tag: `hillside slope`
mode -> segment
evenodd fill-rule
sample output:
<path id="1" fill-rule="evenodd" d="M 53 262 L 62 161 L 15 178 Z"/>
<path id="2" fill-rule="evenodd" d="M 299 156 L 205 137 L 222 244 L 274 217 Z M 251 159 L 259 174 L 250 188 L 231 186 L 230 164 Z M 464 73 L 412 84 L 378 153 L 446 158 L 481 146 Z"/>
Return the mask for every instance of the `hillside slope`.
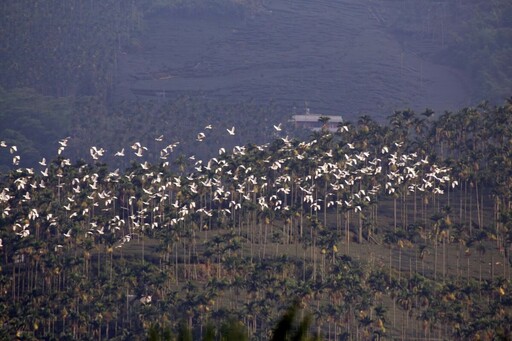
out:
<path id="1" fill-rule="evenodd" d="M 192 11 L 161 11 L 148 17 L 146 30 L 133 47 L 121 56 L 117 89 L 117 98 L 129 98 L 155 96 L 170 98 L 184 94 L 228 102 L 253 101 L 267 105 L 270 101 L 302 112 L 305 101 L 312 110 L 327 113 L 343 113 L 349 120 L 370 112 L 373 118 L 381 119 L 397 108 L 408 107 L 424 109 L 427 104 L 435 110 L 448 110 L 470 104 L 470 83 L 461 71 L 431 62 L 425 55 L 441 46 L 435 39 L 418 39 L 397 34 L 391 28 L 401 5 L 396 2 L 373 3 L 369 1 L 341 1 L 325 0 L 312 2 L 279 0 L 264 2 L 259 11 L 248 13 L 196 13 Z"/>

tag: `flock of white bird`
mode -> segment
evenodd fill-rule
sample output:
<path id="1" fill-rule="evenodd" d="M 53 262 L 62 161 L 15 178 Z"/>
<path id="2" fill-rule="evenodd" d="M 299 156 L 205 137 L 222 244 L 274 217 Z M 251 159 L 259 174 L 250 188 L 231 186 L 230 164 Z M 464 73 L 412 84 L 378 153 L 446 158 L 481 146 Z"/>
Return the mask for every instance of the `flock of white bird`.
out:
<path id="1" fill-rule="evenodd" d="M 50 228 L 58 236 L 56 250 L 64 247 L 66 240 L 108 235 L 115 237 L 117 248 L 133 240 L 134 235 L 146 229 L 171 228 L 190 219 L 201 222 L 200 226 L 206 229 L 211 219 L 234 220 L 242 214 L 244 207 L 263 212 L 270 211 L 275 215 L 286 215 L 299 205 L 306 213 L 314 215 L 323 209 L 362 212 L 380 196 L 408 192 L 424 192 L 441 195 L 448 186 L 456 186 L 457 182 L 450 179 L 450 169 L 438 166 L 416 153 L 403 153 L 400 143 L 380 147 L 378 151 L 360 150 L 353 144 L 337 142 L 330 147 L 317 140 L 299 142 L 284 136 L 270 144 L 235 146 L 230 154 L 223 148 L 219 148 L 219 155 L 208 160 L 197 160 L 188 174 L 173 173 L 168 169 L 170 156 L 179 142 L 168 144 L 160 150 L 161 166 L 139 161 L 140 168 L 122 173 L 118 169 L 100 177 L 98 169 L 85 164 L 75 168 L 70 159 L 63 158 L 70 136 L 58 141 L 57 159 L 49 164 L 44 157 L 39 163 L 42 169 L 18 168 L 3 178 L 0 200 L 1 217 L 14 223 L 8 226 L 20 238 L 25 238 L 36 232 L 36 226 Z M 12 155 L 12 164 L 18 167 L 21 157 L 16 146 L 0 141 L 0 147 Z M 129 147 L 136 159 L 142 159 L 148 148 L 136 141 Z M 95 162 L 106 155 L 107 151 L 94 145 L 90 150 L 91 161 Z M 30 203 L 42 196 L 51 197 L 52 203 L 36 207 Z M 206 141 L 209 125 L 197 135 L 197 141 Z M 129 157 L 124 148 L 114 153 L 115 157 Z M 158 136 L 154 141 L 164 144 L 165 136 Z M 226 130 L 230 136 L 235 134 L 235 126 Z M 277 132 L 282 132 L 282 126 L 273 126 Z M 347 132 L 349 127 L 342 127 L 341 132 Z"/>

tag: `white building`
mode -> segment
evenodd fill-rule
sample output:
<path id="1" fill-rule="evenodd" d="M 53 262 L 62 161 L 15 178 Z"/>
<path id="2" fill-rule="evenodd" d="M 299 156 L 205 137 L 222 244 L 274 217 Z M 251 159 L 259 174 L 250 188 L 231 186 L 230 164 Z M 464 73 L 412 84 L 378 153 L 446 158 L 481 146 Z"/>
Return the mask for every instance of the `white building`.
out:
<path id="1" fill-rule="evenodd" d="M 291 120 L 297 128 L 310 129 L 314 131 L 318 131 L 322 129 L 323 124 L 320 120 L 321 117 L 325 117 L 329 119 L 326 124 L 326 128 L 331 132 L 336 132 L 339 124 L 343 122 L 342 116 L 323 115 L 307 113 L 303 115 L 293 115 Z"/>

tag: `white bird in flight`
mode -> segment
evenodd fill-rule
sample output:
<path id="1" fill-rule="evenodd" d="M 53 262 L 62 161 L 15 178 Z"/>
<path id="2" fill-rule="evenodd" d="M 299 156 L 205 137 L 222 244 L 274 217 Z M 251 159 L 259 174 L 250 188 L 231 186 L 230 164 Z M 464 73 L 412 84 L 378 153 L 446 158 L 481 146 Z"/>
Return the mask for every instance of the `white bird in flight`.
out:
<path id="1" fill-rule="evenodd" d="M 94 146 L 93 145 L 90 149 L 90 153 L 91 157 L 95 160 L 99 159 L 99 157 L 103 156 L 105 152 L 106 151 L 102 148 L 98 148 Z"/>
<path id="2" fill-rule="evenodd" d="M 66 147 L 67 145 L 67 144 L 69 137 L 66 137 L 66 138 L 59 140 L 59 144 L 63 147 Z"/>
<path id="3" fill-rule="evenodd" d="M 135 152 L 135 155 L 138 157 L 142 157 L 143 155 L 143 150 L 147 150 L 147 148 L 145 147 L 141 147 L 143 148 L 138 148 L 137 152 Z"/>
<path id="4" fill-rule="evenodd" d="M 227 129 L 227 131 L 231 136 L 235 135 L 235 127 L 230 128 L 232 129 Z"/>
<path id="5" fill-rule="evenodd" d="M 15 155 L 17 156 L 14 156 L 12 161 L 13 165 L 19 165 L 19 164 L 21 157 L 19 155 Z"/>
<path id="6" fill-rule="evenodd" d="M 124 155 L 124 148 L 122 148 L 122 150 L 115 153 L 115 156 L 123 157 Z"/>
<path id="7" fill-rule="evenodd" d="M 68 141 L 69 137 L 66 137 L 66 138 L 59 140 L 60 147 L 58 149 L 58 155 L 62 155 L 61 154 L 67 146 Z"/>

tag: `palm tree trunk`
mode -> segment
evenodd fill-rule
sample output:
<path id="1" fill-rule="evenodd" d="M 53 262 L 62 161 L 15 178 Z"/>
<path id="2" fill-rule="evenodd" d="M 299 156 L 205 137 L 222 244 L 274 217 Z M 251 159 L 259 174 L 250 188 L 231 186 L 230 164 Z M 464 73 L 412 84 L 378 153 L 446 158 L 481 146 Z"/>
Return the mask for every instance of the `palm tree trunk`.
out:
<path id="1" fill-rule="evenodd" d="M 264 233 L 263 250 L 263 254 L 262 258 L 265 258 L 266 256 L 267 239 L 268 233 L 268 225 L 266 222 L 264 225 Z"/>
<path id="2" fill-rule="evenodd" d="M 443 234 L 443 260 L 442 258 L 443 264 L 443 283 L 446 279 L 446 238 Z"/>
<path id="3" fill-rule="evenodd" d="M 407 190 L 404 188 L 402 196 L 402 203 L 401 207 L 402 223 L 403 229 L 407 230 L 408 222 L 408 209 L 407 194 Z"/>
<path id="4" fill-rule="evenodd" d="M 362 244 L 363 240 L 363 229 L 362 218 L 362 214 L 361 211 L 358 215 L 358 243 L 361 244 Z"/>
<path id="5" fill-rule="evenodd" d="M 415 189 L 414 193 L 414 197 L 413 201 L 414 199 L 413 216 L 413 222 L 416 223 L 417 221 L 417 193 Z"/>
<path id="6" fill-rule="evenodd" d="M 345 213 L 346 218 L 345 219 L 345 225 L 346 243 L 346 253 L 349 254 L 350 252 L 350 213 L 351 212 L 347 211 Z"/>
<path id="7" fill-rule="evenodd" d="M 437 271 L 438 253 L 438 246 L 437 239 L 437 235 L 436 233 L 433 237 L 435 238 L 434 243 L 434 279 L 436 282 L 437 278 Z"/>
<path id="8" fill-rule="evenodd" d="M 176 242 L 174 243 L 175 251 L 175 272 L 176 282 L 177 286 L 179 284 L 178 261 L 178 243 Z"/>
<path id="9" fill-rule="evenodd" d="M 394 231 L 398 230 L 397 229 L 397 202 L 396 195 L 393 199 L 393 208 L 394 224 Z"/>
<path id="10" fill-rule="evenodd" d="M 390 246 L 389 259 L 389 277 L 392 278 L 392 253 L 393 249 L 391 244 Z"/>
<path id="11" fill-rule="evenodd" d="M 468 223 L 470 227 L 470 236 L 472 236 L 472 229 L 473 225 L 472 220 L 473 222 L 472 213 L 473 215 L 472 204 L 472 199 L 473 197 L 470 192 L 469 199 L 469 221 Z"/>
<path id="12" fill-rule="evenodd" d="M 401 278 L 401 269 L 402 271 L 401 267 L 402 253 L 402 248 L 403 247 L 399 246 L 399 257 L 398 274 L 398 282 L 400 282 Z"/>
<path id="13" fill-rule="evenodd" d="M 483 220 L 481 216 L 480 205 L 479 195 L 481 195 L 479 192 L 478 180 L 476 180 L 475 183 L 476 202 L 477 218 L 478 223 L 481 229 L 482 227 L 483 229 Z"/>
<path id="14" fill-rule="evenodd" d="M 306 250 L 306 246 L 304 246 L 303 249 L 303 280 L 305 283 L 306 279 Z"/>

